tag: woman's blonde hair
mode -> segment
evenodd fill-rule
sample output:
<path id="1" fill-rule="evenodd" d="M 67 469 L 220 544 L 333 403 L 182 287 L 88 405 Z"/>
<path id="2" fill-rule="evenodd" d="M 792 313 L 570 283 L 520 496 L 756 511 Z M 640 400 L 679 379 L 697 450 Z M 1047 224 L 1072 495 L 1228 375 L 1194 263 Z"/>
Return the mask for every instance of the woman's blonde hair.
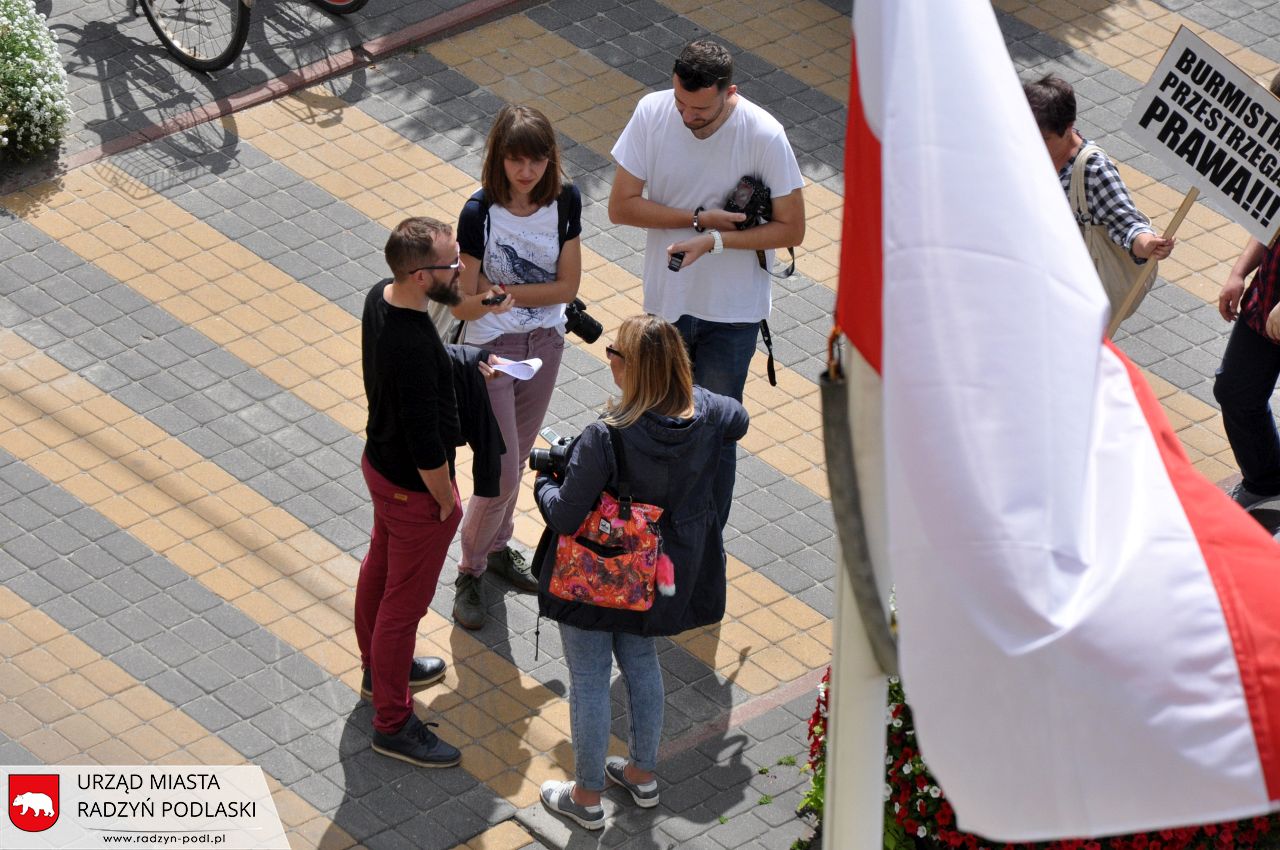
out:
<path id="1" fill-rule="evenodd" d="M 660 317 L 649 315 L 640 315 L 624 319 L 617 333 L 613 347 L 622 355 L 625 366 L 621 378 L 621 398 L 609 401 L 604 419 L 608 424 L 621 428 L 633 425 L 646 411 L 674 417 L 691 415 L 693 405 L 692 368 L 682 337 L 674 326 Z"/>

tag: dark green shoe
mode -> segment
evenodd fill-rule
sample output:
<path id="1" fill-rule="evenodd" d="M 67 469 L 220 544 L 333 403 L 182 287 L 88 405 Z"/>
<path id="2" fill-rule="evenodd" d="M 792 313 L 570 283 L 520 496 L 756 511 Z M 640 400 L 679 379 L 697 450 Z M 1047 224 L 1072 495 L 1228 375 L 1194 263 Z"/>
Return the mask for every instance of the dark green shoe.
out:
<path id="1" fill-rule="evenodd" d="M 536 593 L 538 588 L 538 581 L 532 574 L 529 566 L 523 555 L 509 546 L 497 552 L 490 553 L 487 557 L 487 570 L 511 583 L 517 590 L 527 593 Z"/>
<path id="2" fill-rule="evenodd" d="M 454 621 L 468 630 L 478 630 L 485 624 L 485 611 L 482 595 L 482 576 L 474 576 L 460 572 L 455 582 L 455 600 L 453 615 Z"/>

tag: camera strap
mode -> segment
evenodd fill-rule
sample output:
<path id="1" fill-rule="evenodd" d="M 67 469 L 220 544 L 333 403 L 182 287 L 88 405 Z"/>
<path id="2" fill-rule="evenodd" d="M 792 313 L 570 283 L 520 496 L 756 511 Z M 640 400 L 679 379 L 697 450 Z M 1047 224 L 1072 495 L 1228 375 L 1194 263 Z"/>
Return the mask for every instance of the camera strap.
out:
<path id="1" fill-rule="evenodd" d="M 768 266 L 764 250 L 757 250 L 756 253 L 761 268 L 774 277 L 783 278 L 789 277 L 795 272 L 796 258 L 794 248 L 787 248 L 790 258 L 790 263 L 782 273 L 778 273 L 771 270 Z"/>
<path id="2" fill-rule="evenodd" d="M 769 382 L 771 386 L 777 386 L 775 363 L 771 335 L 767 320 L 761 320 L 760 325 L 760 330 L 761 338 L 766 348 L 768 356 L 767 363 L 767 374 Z"/>
<path id="3" fill-rule="evenodd" d="M 619 506 L 619 517 L 623 519 L 629 519 L 633 502 L 629 480 L 627 475 L 624 450 L 621 435 L 618 429 L 611 425 L 606 425 L 611 441 L 618 474 L 618 479 L 616 487 Z"/>

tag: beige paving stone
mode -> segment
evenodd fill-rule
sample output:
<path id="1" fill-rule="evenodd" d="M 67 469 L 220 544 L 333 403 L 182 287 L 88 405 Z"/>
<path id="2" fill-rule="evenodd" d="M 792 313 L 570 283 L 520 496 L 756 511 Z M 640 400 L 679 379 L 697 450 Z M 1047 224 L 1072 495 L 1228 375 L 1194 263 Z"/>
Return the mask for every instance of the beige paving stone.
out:
<path id="1" fill-rule="evenodd" d="M 809 671 L 809 667 L 778 647 L 770 646 L 752 655 L 752 662 L 760 667 L 767 673 L 782 682 L 789 682 Z"/>
<path id="2" fill-rule="evenodd" d="M 72 713 L 67 716 L 53 723 L 52 728 L 69 741 L 78 750 L 83 751 L 112 738 L 106 730 L 86 714 Z"/>
<path id="3" fill-rule="evenodd" d="M 62 634 L 62 630 L 47 616 L 37 611 L 29 609 L 14 616 L 9 622 L 31 640 L 35 647 L 12 659 L 25 669 L 24 658 L 30 663 L 44 664 L 48 668 L 50 661 L 47 651 L 41 647 Z M 46 680 L 36 677 L 40 682 Z"/>
<path id="4" fill-rule="evenodd" d="M 0 687 L 0 692 L 8 701 L 37 687 L 38 683 L 19 668 L 10 662 L 6 661 L 0 664 L 0 679 L 3 683 Z M 62 680 L 53 682 L 51 686 L 56 689 Z M 0 655 L 5 654 L 0 649 Z"/>
<path id="5" fill-rule="evenodd" d="M 74 745 L 52 728 L 39 728 L 23 736 L 13 739 L 20 745 L 40 758 L 42 762 L 49 764 L 64 763 L 78 756 L 78 749 Z"/>
<path id="6" fill-rule="evenodd" d="M 7 699 L 0 708 L 0 732 L 11 740 L 20 740 L 40 728 L 42 724 L 16 700 Z"/>
<path id="7" fill-rule="evenodd" d="M 112 738 L 91 747 L 84 754 L 88 762 L 97 764 L 116 765 L 145 764 L 146 760 L 135 750 L 120 740 Z"/>
<path id="8" fill-rule="evenodd" d="M 37 687 L 20 694 L 15 700 L 16 704 L 23 707 L 43 724 L 54 723 L 74 713 L 76 708 L 69 704 L 54 690 L 50 687 Z M 57 679 L 60 671 L 55 670 L 49 681 L 51 682 Z"/>
<path id="9" fill-rule="evenodd" d="M 746 661 L 735 671 L 731 681 L 752 695 L 762 695 L 773 691 L 779 684 L 778 680 L 767 671 L 753 661 Z"/>
<path id="10" fill-rule="evenodd" d="M 141 756 L 145 761 L 153 763 L 177 751 L 178 747 L 174 742 L 157 730 L 148 726 L 140 726 L 120 734 L 120 740 Z"/>
<path id="11" fill-rule="evenodd" d="M 767 608 L 760 608 L 741 618 L 741 622 L 755 632 L 775 644 L 796 633 L 796 626 L 786 621 Z"/>
<path id="12" fill-rule="evenodd" d="M 825 643 L 808 634 L 795 634 L 782 641 L 779 645 L 781 649 L 795 659 L 808 670 L 820 669 L 831 663 L 831 647 L 829 641 Z"/>
<path id="13" fill-rule="evenodd" d="M 144 721 L 148 721 L 164 713 L 170 707 L 167 701 L 160 697 L 148 688 L 141 685 L 136 685 L 118 694 L 116 698 L 120 705 Z"/>
<path id="14" fill-rule="evenodd" d="M 72 635 L 61 635 L 49 641 L 43 646 L 60 662 L 73 670 L 81 665 L 90 663 L 100 656 L 81 640 Z"/>

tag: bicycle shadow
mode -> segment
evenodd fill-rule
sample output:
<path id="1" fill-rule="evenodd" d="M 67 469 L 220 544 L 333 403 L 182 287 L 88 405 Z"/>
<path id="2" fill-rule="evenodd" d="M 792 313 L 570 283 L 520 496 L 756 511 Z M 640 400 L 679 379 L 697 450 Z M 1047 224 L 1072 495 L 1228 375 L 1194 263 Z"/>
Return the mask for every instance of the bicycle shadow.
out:
<path id="1" fill-rule="evenodd" d="M 257 0 L 251 13 L 249 38 L 240 56 L 226 70 L 210 73 L 194 72 L 178 63 L 159 42 L 140 9 L 133 11 L 133 0 L 113 0 L 93 6 L 96 18 L 87 20 L 85 13 L 74 14 L 71 5 L 38 0 L 37 11 L 45 15 L 66 69 L 73 115 L 62 148 L 0 174 L 0 181 L 26 176 L 25 184 L 56 172 L 64 157 L 96 149 L 115 155 L 112 162 L 153 189 L 164 190 L 206 175 L 216 176 L 235 164 L 238 134 L 228 120 L 200 120 L 202 114 L 228 110 L 235 96 L 261 89 L 262 85 L 348 51 L 381 32 L 360 14 L 333 17 L 303 0 Z M 324 83 L 337 97 L 364 84 L 364 69 L 358 66 Z M 383 21 L 389 21 L 406 0 L 384 0 Z M 134 152 L 139 148 L 166 148 L 150 155 L 123 156 L 120 151 Z M 162 135 L 165 145 L 141 145 Z"/>
<path id="2" fill-rule="evenodd" d="M 198 178 L 218 176 L 233 166 L 239 147 L 234 118 L 193 123 L 192 112 L 229 94 L 212 79 L 202 87 L 191 86 L 196 80 L 176 77 L 162 47 L 119 32 L 113 23 L 92 20 L 80 27 L 58 22 L 50 27 L 67 61 L 68 75 L 100 87 L 100 102 L 88 117 L 82 116 L 81 135 L 93 137 L 106 154 L 123 147 L 111 159 L 111 164 L 152 190 L 162 192 L 178 186 L 198 185 Z M 154 144 L 137 144 L 137 133 L 155 135 L 153 127 L 170 124 L 173 130 Z"/>

